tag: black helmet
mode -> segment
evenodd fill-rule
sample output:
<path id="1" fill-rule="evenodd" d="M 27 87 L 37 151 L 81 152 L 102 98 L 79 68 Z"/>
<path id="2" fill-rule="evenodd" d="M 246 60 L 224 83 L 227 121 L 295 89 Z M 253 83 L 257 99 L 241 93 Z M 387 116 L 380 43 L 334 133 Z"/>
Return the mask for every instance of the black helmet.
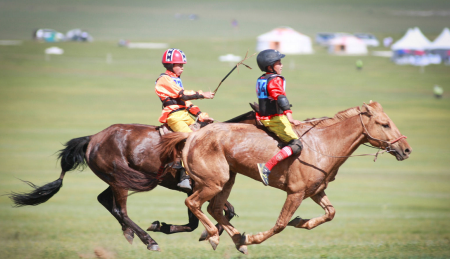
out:
<path id="1" fill-rule="evenodd" d="M 280 53 L 279 51 L 271 49 L 267 49 L 260 52 L 257 57 L 257 63 L 259 67 L 261 70 L 262 71 L 268 72 L 266 70 L 268 66 L 272 66 L 275 62 L 285 57 L 285 55 Z"/>

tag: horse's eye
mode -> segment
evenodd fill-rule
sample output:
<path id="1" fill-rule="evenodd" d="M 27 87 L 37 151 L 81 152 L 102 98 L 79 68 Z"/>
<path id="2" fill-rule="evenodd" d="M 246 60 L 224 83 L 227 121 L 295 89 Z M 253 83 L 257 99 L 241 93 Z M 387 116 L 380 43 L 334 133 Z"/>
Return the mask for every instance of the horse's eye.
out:
<path id="1" fill-rule="evenodd" d="M 389 128 L 389 124 L 383 124 L 382 127 L 385 128 Z"/>

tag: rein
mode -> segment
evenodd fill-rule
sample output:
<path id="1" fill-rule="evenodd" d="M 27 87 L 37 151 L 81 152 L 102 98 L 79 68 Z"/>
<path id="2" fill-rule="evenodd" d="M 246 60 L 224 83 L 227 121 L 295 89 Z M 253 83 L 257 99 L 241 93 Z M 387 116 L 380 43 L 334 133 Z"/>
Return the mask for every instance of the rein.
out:
<path id="1" fill-rule="evenodd" d="M 372 137 L 366 128 L 363 122 L 361 113 L 359 113 L 361 123 L 365 131 L 363 134 L 365 134 L 370 138 L 377 141 L 386 143 L 387 145 L 385 149 L 383 150 L 386 152 L 391 152 L 391 145 L 397 142 L 402 139 L 406 139 L 407 137 L 403 135 L 389 142 L 384 140 L 379 139 Z M 379 148 L 380 150 L 382 149 L 380 148 Z"/>
<path id="2" fill-rule="evenodd" d="M 403 135 L 391 141 L 390 142 L 372 137 L 366 128 L 363 122 L 362 117 L 363 112 L 359 113 L 360 120 L 364 130 L 363 134 L 372 139 L 380 142 L 381 143 L 383 142 L 387 144 L 387 145 L 384 149 L 377 147 L 370 146 L 363 143 L 363 145 L 373 148 L 379 149 L 376 153 L 372 154 L 363 154 L 347 156 L 332 156 L 324 154 L 314 149 L 307 143 L 303 141 L 302 143 L 303 143 L 311 150 L 321 155 L 333 158 L 347 158 L 361 156 L 375 156 L 374 161 L 375 163 L 377 159 L 379 154 L 394 152 L 391 148 L 391 145 L 401 140 L 402 139 L 406 139 L 407 137 Z M 314 127 L 312 127 L 299 138 L 301 138 Z"/>

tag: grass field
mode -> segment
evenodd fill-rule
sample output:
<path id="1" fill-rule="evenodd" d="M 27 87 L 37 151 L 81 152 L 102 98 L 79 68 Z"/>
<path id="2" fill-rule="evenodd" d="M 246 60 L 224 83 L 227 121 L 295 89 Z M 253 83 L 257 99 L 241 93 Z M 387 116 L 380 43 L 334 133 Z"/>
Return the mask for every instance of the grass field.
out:
<path id="1" fill-rule="evenodd" d="M 224 233 L 216 252 L 206 243 L 198 242 L 203 225 L 193 232 L 167 236 L 159 233 L 150 233 L 163 249 L 162 253 L 149 252 L 137 238 L 132 246 L 123 237 L 119 224 L 95 199 L 107 186 L 89 170 L 69 173 L 60 192 L 46 203 L 36 207 L 12 208 L 10 199 L 0 195 L 0 258 L 94 258 L 94 248 L 101 247 L 114 253 L 116 258 L 427 258 L 450 258 L 450 158 L 448 129 L 450 125 L 450 67 L 442 65 L 427 66 L 423 74 L 418 67 L 393 65 L 387 58 L 369 56 L 361 57 L 330 56 L 321 47 L 315 47 L 316 54 L 307 56 L 289 56 L 285 58 L 283 74 L 287 79 L 287 93 L 296 119 L 333 115 L 337 112 L 372 100 L 379 101 L 414 149 L 410 159 L 398 163 L 393 156 L 382 155 L 375 164 L 370 157 L 351 158 L 342 166 L 335 182 L 329 185 L 327 193 L 337 212 L 334 220 L 310 231 L 289 228 L 262 244 L 249 247 L 249 255 L 245 256 L 236 251 L 230 238 Z M 139 123 L 156 125 L 162 106 L 153 91 L 154 81 L 163 70 L 160 64 L 162 50 L 133 50 L 116 47 L 116 40 L 122 32 L 132 34 L 132 22 L 123 24 L 111 37 L 105 29 L 108 12 L 118 20 L 135 19 L 145 16 L 145 11 L 131 12 L 145 7 L 144 1 L 123 10 L 121 2 L 89 2 L 97 8 L 77 7 L 68 1 L 58 4 L 60 12 L 67 14 L 72 6 L 75 13 L 99 13 L 94 26 L 103 40 L 88 44 L 73 43 L 45 44 L 25 41 L 21 46 L 0 46 L 0 194 L 30 189 L 17 178 L 40 184 L 55 180 L 61 172 L 54 153 L 72 138 L 94 134 L 115 123 Z M 232 39 L 216 31 L 207 36 L 208 22 L 200 20 L 199 29 L 192 32 L 196 37 L 189 37 L 184 24 L 179 38 L 155 30 L 156 40 L 180 48 L 187 54 L 188 62 L 183 75 L 185 88 L 205 91 L 214 88 L 231 68 L 230 64 L 217 62 L 218 56 L 232 52 L 243 55 L 247 49 L 254 50 L 254 37 L 277 25 L 265 21 L 260 32 L 256 24 L 246 29 L 242 21 L 239 35 Z M 348 31 L 367 30 L 378 32 L 377 36 L 401 34 L 405 28 L 419 25 L 427 36 L 437 35 L 443 27 L 449 26 L 448 16 L 426 17 L 399 16 L 402 20 L 389 27 L 385 19 L 364 25 L 353 23 L 346 14 L 355 10 L 374 20 L 379 12 L 402 11 L 402 1 L 393 1 L 385 6 L 369 1 L 362 7 L 344 8 L 352 5 L 353 1 L 344 1 L 341 6 L 331 1 L 323 1 L 322 13 L 313 2 L 306 1 L 299 13 L 312 17 L 316 14 L 341 18 L 329 27 L 315 24 L 309 30 L 339 30 L 339 26 Z M 239 175 L 230 199 L 239 216 L 231 222 L 241 232 L 256 233 L 273 227 L 286 194 Z M 249 111 L 248 103 L 256 100 L 254 92 L 255 78 L 260 75 L 254 58 L 248 63 L 254 70 L 242 68 L 234 73 L 224 82 L 215 99 L 194 102 L 218 121 L 222 121 Z M 150 192 L 130 196 L 128 204 L 130 218 L 144 229 L 155 220 L 181 224 L 188 223 L 183 194 L 158 188 Z M 50 9 L 46 20 L 42 10 L 56 2 L 46 1 L 35 9 L 18 8 L 27 1 L 1 1 L 0 22 L 9 21 L 30 15 L 29 21 L 16 24 L 17 31 L 4 27 L 0 28 L 2 39 L 20 39 L 16 31 L 25 32 L 38 17 L 49 27 L 61 30 L 73 24 L 58 17 L 54 9 Z M 322 215 L 323 211 L 310 200 L 305 200 L 295 215 L 306 218 Z M 228 16 L 217 11 L 217 5 L 232 10 L 232 6 L 195 2 L 202 12 L 216 10 L 218 20 L 229 20 Z M 54 45 L 64 48 L 65 54 L 45 60 L 44 49 Z M 243 2 L 237 12 L 250 21 L 255 21 L 252 5 Z M 447 91 L 441 100 L 433 99 L 432 88 L 437 83 Z M 446 2 L 434 1 L 429 9 L 446 11 L 450 9 Z M 304 16 L 294 16 L 292 9 L 282 21 L 301 22 Z M 410 1 L 408 10 L 426 10 L 420 2 Z M 364 70 L 357 72 L 354 63 L 359 57 L 364 61 Z M 294 2 L 283 2 L 276 12 L 290 4 L 300 9 Z M 51 19 L 61 20 L 60 28 L 51 25 Z M 182 3 L 182 13 L 194 12 Z M 106 63 L 107 52 L 114 58 L 111 64 Z M 149 36 L 134 36 L 138 39 L 153 41 Z M 366 148 L 359 148 L 356 153 L 372 152 Z M 138 27 L 133 35 L 143 35 Z M 90 21 L 82 20 L 85 29 Z M 261 8 L 261 12 L 269 12 L 267 7 Z"/>

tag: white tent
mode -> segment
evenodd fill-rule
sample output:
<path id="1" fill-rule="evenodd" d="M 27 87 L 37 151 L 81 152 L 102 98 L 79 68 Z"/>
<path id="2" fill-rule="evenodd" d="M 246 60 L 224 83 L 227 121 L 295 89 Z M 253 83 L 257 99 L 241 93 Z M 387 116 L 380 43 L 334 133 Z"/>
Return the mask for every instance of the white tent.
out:
<path id="1" fill-rule="evenodd" d="M 431 49 L 443 49 L 450 50 L 450 30 L 447 28 L 445 28 L 439 36 L 431 43 L 430 48 Z"/>
<path id="2" fill-rule="evenodd" d="M 366 55 L 368 52 L 366 44 L 360 39 L 356 37 L 351 35 L 346 35 L 348 36 L 344 36 L 330 40 L 329 45 L 329 53 L 335 54 L 348 55 Z"/>
<path id="3" fill-rule="evenodd" d="M 412 50 L 423 51 L 427 49 L 429 49 L 431 43 L 422 33 L 418 27 L 412 29 L 408 29 L 407 33 L 399 40 L 392 45 L 391 48 L 393 51 L 402 50 Z"/>
<path id="4" fill-rule="evenodd" d="M 450 64 L 450 31 L 448 28 L 444 28 L 444 29 L 440 35 L 430 44 L 430 47 L 431 53 L 439 57 L 444 60 L 446 64 Z"/>
<path id="5" fill-rule="evenodd" d="M 267 33 L 261 35 L 257 37 L 257 44 L 256 49 L 258 52 L 267 49 L 274 49 L 279 51 L 284 54 L 309 54 L 313 53 L 312 44 L 310 37 L 302 34 L 288 27 L 281 27 L 273 30 Z"/>

